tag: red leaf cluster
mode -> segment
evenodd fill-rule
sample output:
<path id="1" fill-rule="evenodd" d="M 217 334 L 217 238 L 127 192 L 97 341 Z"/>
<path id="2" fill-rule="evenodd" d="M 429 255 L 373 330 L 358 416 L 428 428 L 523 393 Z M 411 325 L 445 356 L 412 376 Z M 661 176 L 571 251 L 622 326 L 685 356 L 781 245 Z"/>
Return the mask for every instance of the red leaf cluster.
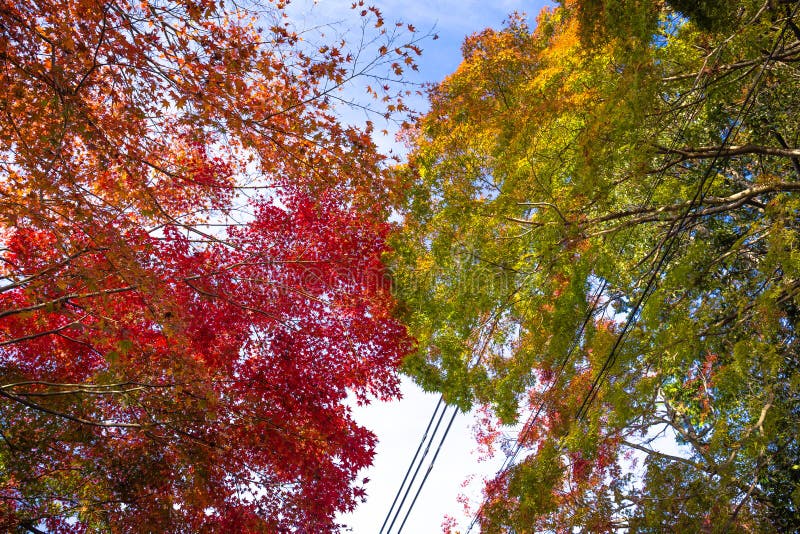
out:
<path id="1" fill-rule="evenodd" d="M 381 170 L 381 159 L 366 132 L 339 124 L 322 97 L 331 85 L 340 84 L 351 55 L 332 47 L 321 60 L 303 50 L 291 28 L 277 24 L 265 32 L 250 13 L 207 1 L 97 2 L 50 0 L 34 3 L 0 0 L 0 430 L 0 529 L 44 529 L 51 532 L 111 531 L 192 532 L 322 532 L 335 530 L 334 513 L 352 509 L 364 490 L 357 486 L 357 472 L 370 463 L 375 437 L 354 422 L 344 402 L 348 395 L 390 397 L 397 394 L 396 368 L 411 344 L 403 327 L 390 316 L 394 304 L 381 260 L 386 244 L 389 182 Z M 280 4 L 263 14 L 282 21 Z"/>

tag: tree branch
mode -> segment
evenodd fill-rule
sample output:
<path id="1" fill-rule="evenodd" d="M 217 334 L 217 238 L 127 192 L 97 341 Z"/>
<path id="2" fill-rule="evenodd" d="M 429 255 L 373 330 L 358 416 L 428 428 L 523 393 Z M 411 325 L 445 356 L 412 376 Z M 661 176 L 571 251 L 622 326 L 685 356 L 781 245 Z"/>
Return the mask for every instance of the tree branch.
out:
<path id="1" fill-rule="evenodd" d="M 744 145 L 730 145 L 723 147 L 712 146 L 691 148 L 670 148 L 662 146 L 656 146 L 657 150 L 663 154 L 677 154 L 682 156 L 686 159 L 705 159 L 719 157 L 727 157 L 748 154 L 754 154 L 783 157 L 795 158 L 800 157 L 800 149 L 796 148 L 780 147 L 771 147 L 762 145 L 750 144 Z"/>
<path id="2" fill-rule="evenodd" d="M 73 293 L 45 302 L 23 308 L 19 308 L 7 310 L 0 312 L 0 318 L 12 315 L 34 311 L 51 306 L 55 306 L 66 302 L 73 299 L 80 299 L 108 295 L 135 290 L 137 286 L 128 286 L 120 288 L 116 288 L 87 293 Z"/>

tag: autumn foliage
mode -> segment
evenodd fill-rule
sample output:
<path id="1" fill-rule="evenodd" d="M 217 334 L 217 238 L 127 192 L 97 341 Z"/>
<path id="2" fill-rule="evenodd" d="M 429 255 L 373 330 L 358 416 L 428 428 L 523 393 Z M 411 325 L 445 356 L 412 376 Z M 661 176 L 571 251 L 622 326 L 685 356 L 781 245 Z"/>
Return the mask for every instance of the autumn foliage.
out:
<path id="1" fill-rule="evenodd" d="M 565 0 L 541 12 L 534 25 L 523 15 L 512 15 L 504 28 L 483 30 L 464 40 L 462 64 L 430 92 L 430 109 L 409 133 L 411 153 L 403 171 L 411 192 L 402 211 L 404 226 L 394 245 L 393 266 L 407 324 L 419 343 L 403 366 L 421 385 L 466 410 L 477 405 L 492 415 L 482 432 L 483 446 L 500 445 L 509 455 L 504 466 L 485 485 L 484 498 L 472 506 L 473 524 L 485 532 L 792 532 L 800 530 L 800 375 L 798 333 L 800 326 L 800 143 L 799 114 L 800 4 L 791 1 Z M 482 273 L 483 284 L 463 284 L 475 272 Z"/>
<path id="2" fill-rule="evenodd" d="M 341 87 L 354 77 L 396 77 L 419 49 L 399 45 L 377 10 L 364 8 L 362 15 L 385 47 L 360 64 L 341 42 L 321 46 L 299 37 L 279 3 L 253 4 L 250 11 L 210 0 L 85 2 L 68 0 L 32 2 L 0 1 L 0 431 L 0 524 L 1 530 L 200 532 L 335 531 L 334 513 L 351 509 L 363 493 L 355 477 L 371 461 L 374 435 L 354 423 L 343 401 L 351 392 L 361 399 L 396 395 L 395 368 L 410 345 L 403 327 L 390 317 L 393 302 L 380 258 L 386 246 L 389 181 L 367 130 L 342 125 L 331 106 Z M 404 105 L 384 91 L 381 95 L 396 110 Z"/>

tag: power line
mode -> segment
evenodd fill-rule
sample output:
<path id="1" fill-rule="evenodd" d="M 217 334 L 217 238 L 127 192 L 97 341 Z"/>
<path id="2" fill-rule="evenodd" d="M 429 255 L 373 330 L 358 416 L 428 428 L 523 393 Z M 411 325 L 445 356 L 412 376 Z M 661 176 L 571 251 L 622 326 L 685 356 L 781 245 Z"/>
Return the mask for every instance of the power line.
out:
<path id="1" fill-rule="evenodd" d="M 774 57 L 800 5 L 799 3 L 789 15 L 768 56 L 762 64 L 758 74 L 750 88 L 734 121 L 725 134 L 716 153 L 704 173 L 696 193 L 679 219 L 673 220 L 668 231 L 664 251 L 651 273 L 645 288 L 627 319 L 600 371 L 594 380 L 576 415 L 576 420 L 583 420 L 588 414 L 588 408 L 597 396 L 600 384 L 616 360 L 616 353 L 628 331 L 638 320 L 642 308 L 646 300 L 651 295 L 660 272 L 672 257 L 673 247 L 685 230 L 690 213 L 701 204 L 713 184 L 714 179 L 706 186 L 726 145 L 741 130 L 744 119 L 751 111 L 760 84 L 767 67 Z M 731 157 L 727 154 L 723 159 L 722 170 L 726 166 Z"/>
<path id="2" fill-rule="evenodd" d="M 524 442 L 543 409 L 547 395 L 551 389 L 555 386 L 560 376 L 564 371 L 572 354 L 579 344 L 585 328 L 597 309 L 600 299 L 607 286 L 607 281 L 603 281 L 603 283 L 598 286 L 592 299 L 592 304 L 586 313 L 583 321 L 576 333 L 552 380 L 542 394 L 542 398 L 538 407 L 527 420 L 516 440 L 516 445 L 513 453 L 507 456 L 502 465 L 495 475 L 495 479 L 509 470 L 523 446 Z M 465 533 L 469 534 L 476 523 L 485 505 L 485 501 L 475 513 Z"/>
<path id="3" fill-rule="evenodd" d="M 441 404 L 444 406 L 428 442 L 408 485 L 386 533 L 389 534 L 400 514 L 404 503 L 415 481 L 440 425 L 444 418 L 447 406 L 441 395 L 426 429 L 421 439 L 416 452 L 409 466 L 379 533 L 383 534 L 386 523 L 391 515 L 400 494 L 411 470 L 422 447 L 431 425 Z M 453 406 L 453 414 L 440 440 L 435 453 L 398 530 L 398 534 L 402 529 L 432 469 L 438 455 L 459 410 L 458 406 Z M 487 337 L 474 362 L 469 363 L 470 368 L 480 363 L 490 341 Z"/>
<path id="4" fill-rule="evenodd" d="M 695 195 L 683 215 L 676 221 L 672 221 L 667 235 L 669 240 L 656 266 L 652 271 L 645 289 L 628 317 L 622 330 L 591 387 L 576 416 L 576 420 L 581 420 L 588 410 L 588 406 L 596 397 L 601 381 L 615 361 L 615 354 L 628 330 L 638 318 L 642 306 L 649 295 L 660 270 L 671 257 L 671 248 L 685 229 L 685 224 L 689 214 L 697 205 L 701 204 L 711 186 L 705 189 L 705 183 L 710 176 L 726 144 L 732 136 L 735 127 L 730 127 L 727 132 L 718 151 L 708 168 Z M 784 37 L 794 15 L 792 12 L 769 56 L 764 62 L 757 78 L 750 90 L 734 123 L 737 134 L 741 127 L 743 117 L 753 105 L 755 91 L 768 64 L 773 58 L 779 44 Z M 544 407 L 545 398 L 543 398 L 537 409 L 524 426 L 522 434 L 517 438 L 517 444 L 513 454 L 507 457 L 503 465 L 496 474 L 495 478 L 508 471 L 522 447 L 525 438 Z M 583 330 L 593 314 L 597 301 L 595 301 L 572 343 L 555 377 L 543 394 L 544 396 L 555 385 L 579 339 Z M 664 166 L 652 186 L 644 204 L 648 204 L 653 192 L 661 181 L 668 166 Z M 466 531 L 469 534 L 476 523 L 485 505 L 485 500 L 473 517 Z M 673 141 L 673 148 L 681 133 L 687 126 L 692 114 L 689 113 Z M 698 76 L 691 91 L 695 90 L 702 76 Z M 608 281 L 603 281 L 603 288 L 597 295 L 598 300 Z M 700 98 L 695 104 L 700 105 L 704 99 Z M 675 231 L 675 226 L 677 221 L 681 222 Z"/>
<path id="5" fill-rule="evenodd" d="M 576 349 L 585 328 L 595 312 L 600 298 L 608 285 L 608 280 L 604 280 L 595 294 L 592 305 L 588 311 L 552 381 L 543 393 L 543 397 L 537 409 L 526 422 L 521 435 L 517 438 L 514 452 L 508 456 L 499 470 L 495 474 L 494 479 L 509 470 L 522 448 L 525 439 L 544 408 L 547 393 L 554 387 L 567 365 L 572 353 Z M 683 121 L 672 141 L 670 148 L 675 148 L 682 133 L 699 110 L 704 98 L 700 98 L 687 107 Z M 651 185 L 645 197 L 642 207 L 650 203 L 652 196 L 662 181 L 668 166 L 664 166 Z M 465 534 L 469 534 L 474 527 L 486 503 L 482 502 L 480 507 L 473 516 Z M 695 92 L 704 78 L 705 69 L 703 69 L 695 80 L 692 87 L 687 93 Z M 715 58 L 715 64 L 719 59 L 718 53 Z"/>
<path id="6" fill-rule="evenodd" d="M 380 529 L 379 534 L 382 534 L 387 523 L 393 512 L 398 499 L 405 486 L 406 482 L 427 437 L 440 406 L 443 404 L 443 397 L 440 395 L 438 402 L 431 416 L 414 455 L 409 465 L 402 482 L 396 493 L 396 494 L 388 512 Z M 424 460 L 424 454 L 422 458 L 420 461 Z M 427 454 L 427 450 L 426 448 L 425 454 Z M 413 478 L 411 482 L 413 484 Z"/>
<path id="7" fill-rule="evenodd" d="M 441 438 L 438 446 L 432 458 L 428 468 L 419 486 L 399 528 L 396 534 L 400 534 L 414 506 L 421 491 L 425 484 L 437 458 L 442 446 L 459 411 L 458 407 L 454 405 L 453 414 Z"/>
<path id="8" fill-rule="evenodd" d="M 430 449 L 439 427 L 445 416 L 447 406 L 445 405 L 440 414 L 435 426 L 417 466 L 398 506 L 393 518 L 386 531 L 386 534 L 390 533 L 402 510 L 402 508 L 418 475 L 422 465 Z M 409 471 L 413 464 L 413 460 L 412 463 L 409 467 Z M 440 396 L 440 403 L 444 403 L 443 402 Z M 438 410 L 438 403 L 436 409 Z M 441 447 L 441 441 L 439 447 Z"/>

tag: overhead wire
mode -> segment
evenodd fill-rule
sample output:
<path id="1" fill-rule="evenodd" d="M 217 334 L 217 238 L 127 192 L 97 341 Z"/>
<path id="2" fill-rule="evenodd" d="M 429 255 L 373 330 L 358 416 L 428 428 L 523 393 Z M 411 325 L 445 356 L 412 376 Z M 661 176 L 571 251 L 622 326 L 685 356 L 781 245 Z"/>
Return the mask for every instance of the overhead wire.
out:
<path id="1" fill-rule="evenodd" d="M 459 411 L 458 407 L 454 406 L 453 412 L 449 422 L 439 442 L 439 444 L 434 454 L 423 478 L 417 490 L 411 503 L 408 508 L 401 524 L 397 532 L 397 534 L 401 533 L 422 489 L 424 486 L 430 474 L 444 442 Z"/>
<path id="2" fill-rule="evenodd" d="M 594 296 L 592 305 L 588 311 L 555 375 L 543 394 L 543 397 L 537 408 L 523 426 L 523 433 L 517 438 L 514 452 L 507 456 L 502 466 L 495 474 L 495 479 L 509 470 L 512 466 L 523 446 L 528 434 L 544 408 L 547 393 L 556 385 L 567 365 L 571 356 L 578 344 L 588 322 L 595 313 L 600 298 L 608 285 L 608 280 L 603 280 Z M 649 203 L 655 190 L 663 179 L 666 166 L 651 186 L 642 205 L 644 207 Z M 671 148 L 676 147 L 677 139 L 689 123 L 695 112 L 686 113 L 682 126 L 678 129 L 678 133 L 673 140 Z M 484 501 L 473 516 L 465 534 L 469 534 L 474 527 L 485 505 Z M 703 76 L 698 76 L 689 92 L 696 91 Z M 686 108 L 690 110 L 695 106 L 699 109 L 702 98 Z"/>
<path id="3" fill-rule="evenodd" d="M 503 463 L 494 476 L 495 479 L 507 472 L 512 466 L 522 448 L 527 437 L 536 422 L 544 407 L 548 393 L 556 384 L 567 365 L 572 354 L 578 346 L 585 329 L 595 312 L 603 293 L 607 286 L 607 281 L 603 281 L 597 288 L 592 299 L 592 303 L 585 315 L 584 319 L 574 337 L 552 380 L 542 393 L 542 398 L 537 408 L 525 422 L 516 441 L 514 452 L 506 457 Z M 480 507 L 473 516 L 464 534 L 469 534 L 474 527 L 486 503 L 482 503 Z"/>
<path id="4" fill-rule="evenodd" d="M 672 220 L 662 254 L 648 279 L 646 286 L 626 320 L 600 371 L 595 378 L 576 415 L 576 420 L 583 420 L 588 414 L 588 408 L 597 396 L 600 384 L 616 361 L 616 354 L 630 328 L 637 322 L 644 304 L 654 290 L 655 283 L 662 270 L 674 254 L 673 248 L 686 228 L 686 223 L 692 210 L 700 206 L 713 185 L 714 179 L 706 186 L 719 160 L 723 159 L 723 170 L 730 159 L 729 155 L 722 157 L 725 147 L 741 130 L 745 118 L 751 111 L 763 76 L 769 64 L 774 58 L 780 44 L 784 39 L 800 4 L 797 4 L 789 15 L 773 45 L 769 54 L 762 64 L 754 82 L 749 88 L 741 107 L 735 119 L 725 133 L 718 149 L 705 171 L 695 194 L 679 219 Z"/>
<path id="5" fill-rule="evenodd" d="M 508 455 L 502 466 L 495 474 L 495 479 L 510 469 L 523 446 L 528 433 L 535 423 L 544 408 L 547 392 L 554 387 L 565 368 L 588 322 L 594 314 L 600 297 L 607 286 L 609 281 L 604 280 L 599 290 L 595 295 L 595 299 L 576 335 L 573 339 L 567 353 L 553 379 L 543 394 L 542 400 L 537 408 L 526 422 L 520 435 L 516 441 L 516 445 L 512 454 Z M 690 105 L 684 107 L 685 114 L 681 126 L 672 140 L 670 149 L 674 149 L 687 126 L 701 108 L 704 98 L 700 97 Z M 643 208 L 648 205 L 654 192 L 662 181 L 666 171 L 672 165 L 664 165 L 651 185 L 642 205 Z M 473 516 L 464 534 L 469 534 L 477 522 L 487 502 L 483 501 Z M 703 78 L 708 78 L 706 73 L 711 71 L 712 69 L 701 69 L 688 93 L 697 91 Z M 631 316 L 637 313 L 642 303 L 638 301 L 633 312 L 629 313 L 625 329 L 630 327 Z M 609 367 L 607 358 L 600 373 L 608 372 Z M 716 51 L 715 65 L 721 55 Z M 586 399 L 583 400 L 581 410 L 586 406 Z M 615 348 L 621 342 L 619 336 Z M 593 391 L 597 388 L 594 380 L 593 385 Z"/>
<path id="6" fill-rule="evenodd" d="M 437 413 L 439 406 L 445 404 L 421 458 L 414 472 L 391 522 L 385 534 L 389 534 L 399 515 L 419 472 L 446 412 L 447 406 L 442 395 L 433 413 L 415 454 L 408 468 L 404 478 L 381 528 L 379 534 L 384 534 L 384 529 L 411 470 L 426 437 L 431 424 Z M 458 406 L 453 406 L 452 416 L 440 440 L 434 455 L 412 500 L 397 533 L 401 532 L 433 467 L 444 442 L 459 411 Z M 469 366 L 471 367 L 479 364 L 489 344 L 488 335 L 474 362 L 470 362 Z"/>
<path id="7" fill-rule="evenodd" d="M 428 453 L 435 438 L 439 428 L 446 414 L 447 406 L 440 395 L 440 399 L 435 409 L 431 421 L 432 422 L 435 417 L 440 405 L 445 404 L 440 414 L 432 432 L 428 440 L 423 453 L 406 488 L 401 500 L 388 527 L 384 534 L 389 534 L 403 509 L 403 506 L 411 490 Z M 410 472 L 416 459 L 416 454 L 409 466 L 407 473 Z M 427 429 L 420 443 L 420 448 L 424 442 L 427 435 Z M 402 491 L 402 483 L 397 495 Z M 380 532 L 384 533 L 383 526 Z M 387 521 L 391 511 L 387 516 Z M 439 446 L 441 448 L 441 441 Z"/>
<path id="8" fill-rule="evenodd" d="M 382 534 L 387 523 L 393 512 L 399 497 L 405 487 L 408 477 L 412 470 L 430 430 L 431 427 L 440 407 L 443 403 L 443 398 L 440 394 L 438 401 L 426 427 L 415 453 L 409 465 L 401 484 L 396 493 L 393 501 L 379 530 L 379 534 Z M 427 455 L 427 448 L 425 453 Z M 424 454 L 422 459 L 424 459 Z"/>

